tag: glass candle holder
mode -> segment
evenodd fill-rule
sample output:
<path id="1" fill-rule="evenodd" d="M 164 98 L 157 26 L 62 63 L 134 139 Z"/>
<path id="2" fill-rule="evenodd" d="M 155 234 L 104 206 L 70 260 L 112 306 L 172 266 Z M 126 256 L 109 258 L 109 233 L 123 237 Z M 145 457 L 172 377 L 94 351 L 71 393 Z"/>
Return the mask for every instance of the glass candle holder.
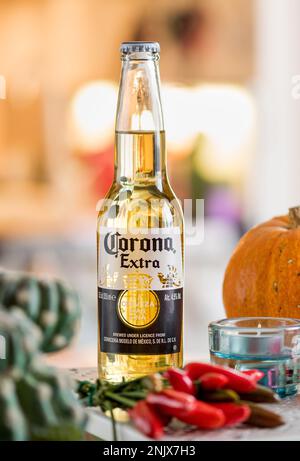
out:
<path id="1" fill-rule="evenodd" d="M 300 380 L 300 320 L 285 318 L 259 317 L 246 317 L 220 320 L 209 324 L 209 344 L 211 361 L 216 364 L 228 366 L 241 371 L 248 369 L 258 369 L 264 372 L 264 376 L 259 383 L 269 387 L 283 397 L 296 394 Z"/>

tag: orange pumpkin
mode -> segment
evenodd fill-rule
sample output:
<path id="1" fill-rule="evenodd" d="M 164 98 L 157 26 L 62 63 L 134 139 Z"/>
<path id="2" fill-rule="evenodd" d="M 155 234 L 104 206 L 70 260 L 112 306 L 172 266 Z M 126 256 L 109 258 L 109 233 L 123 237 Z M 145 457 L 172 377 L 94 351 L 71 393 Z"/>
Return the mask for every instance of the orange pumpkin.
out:
<path id="1" fill-rule="evenodd" d="M 226 269 L 223 286 L 223 300 L 226 312 L 228 317 L 265 316 L 300 318 L 300 207 L 289 209 L 289 215 L 276 217 L 251 229 L 242 237 L 234 251 Z"/>

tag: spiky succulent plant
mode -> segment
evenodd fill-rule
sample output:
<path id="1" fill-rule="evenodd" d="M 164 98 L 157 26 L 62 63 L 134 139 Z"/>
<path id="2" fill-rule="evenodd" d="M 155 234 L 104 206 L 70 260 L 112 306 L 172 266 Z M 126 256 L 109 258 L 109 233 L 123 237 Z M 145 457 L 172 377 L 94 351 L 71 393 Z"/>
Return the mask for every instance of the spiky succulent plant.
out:
<path id="1" fill-rule="evenodd" d="M 53 352 L 61 349 L 69 344 L 77 329 L 80 316 L 80 308 L 77 293 L 61 281 L 54 279 L 43 279 L 29 274 L 0 269 L 0 440 L 72 440 L 81 438 L 86 417 L 82 408 L 75 397 L 73 383 L 67 375 L 43 364 L 41 352 Z"/>
<path id="2" fill-rule="evenodd" d="M 8 311 L 17 306 L 42 330 L 42 337 L 40 345 L 42 351 L 47 352 L 53 352 L 62 349 L 69 344 L 77 331 L 80 317 L 80 308 L 79 299 L 77 293 L 63 281 L 51 278 L 41 278 L 28 273 L 17 272 L 0 269 L 0 306 Z"/>

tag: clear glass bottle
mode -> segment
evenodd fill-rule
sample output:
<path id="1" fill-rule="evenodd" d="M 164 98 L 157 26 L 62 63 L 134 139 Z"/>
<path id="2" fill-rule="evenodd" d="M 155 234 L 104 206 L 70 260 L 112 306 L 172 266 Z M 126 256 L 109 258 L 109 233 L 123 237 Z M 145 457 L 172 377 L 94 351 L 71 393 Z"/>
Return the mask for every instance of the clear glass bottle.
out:
<path id="1" fill-rule="evenodd" d="M 112 382 L 119 382 L 166 369 L 171 366 L 182 366 L 183 269 L 184 250 L 182 209 L 169 184 L 166 167 L 165 136 L 161 104 L 158 62 L 159 58 L 159 44 L 155 42 L 126 42 L 121 45 L 122 69 L 116 120 L 115 159 L 114 181 L 100 208 L 97 229 L 98 287 L 98 317 L 99 321 L 98 352 L 99 378 Z"/>

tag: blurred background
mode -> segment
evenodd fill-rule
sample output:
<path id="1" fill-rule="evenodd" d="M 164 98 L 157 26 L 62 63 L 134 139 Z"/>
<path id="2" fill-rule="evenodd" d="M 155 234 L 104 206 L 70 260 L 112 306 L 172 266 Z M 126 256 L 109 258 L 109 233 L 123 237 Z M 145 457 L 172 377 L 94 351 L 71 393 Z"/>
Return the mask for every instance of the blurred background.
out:
<path id="1" fill-rule="evenodd" d="M 205 198 L 205 240 L 200 246 L 186 248 L 185 359 L 206 357 L 208 353 L 207 326 L 209 321 L 224 317 L 222 302 L 222 278 L 230 255 L 241 234 L 252 225 L 278 214 L 285 214 L 288 207 L 298 205 L 300 200 L 300 100 L 300 31 L 300 1 L 294 0 L 0 0 L 0 263 L 2 267 L 57 275 L 63 277 L 79 290 L 83 307 L 82 327 L 78 339 L 71 348 L 50 358 L 52 362 L 61 366 L 95 366 L 97 350 L 96 305 L 96 203 L 107 191 L 113 176 L 114 122 L 120 65 L 119 43 L 128 40 L 155 40 L 161 43 L 161 72 L 163 105 L 167 132 L 168 162 L 171 182 L 179 198 Z"/>

